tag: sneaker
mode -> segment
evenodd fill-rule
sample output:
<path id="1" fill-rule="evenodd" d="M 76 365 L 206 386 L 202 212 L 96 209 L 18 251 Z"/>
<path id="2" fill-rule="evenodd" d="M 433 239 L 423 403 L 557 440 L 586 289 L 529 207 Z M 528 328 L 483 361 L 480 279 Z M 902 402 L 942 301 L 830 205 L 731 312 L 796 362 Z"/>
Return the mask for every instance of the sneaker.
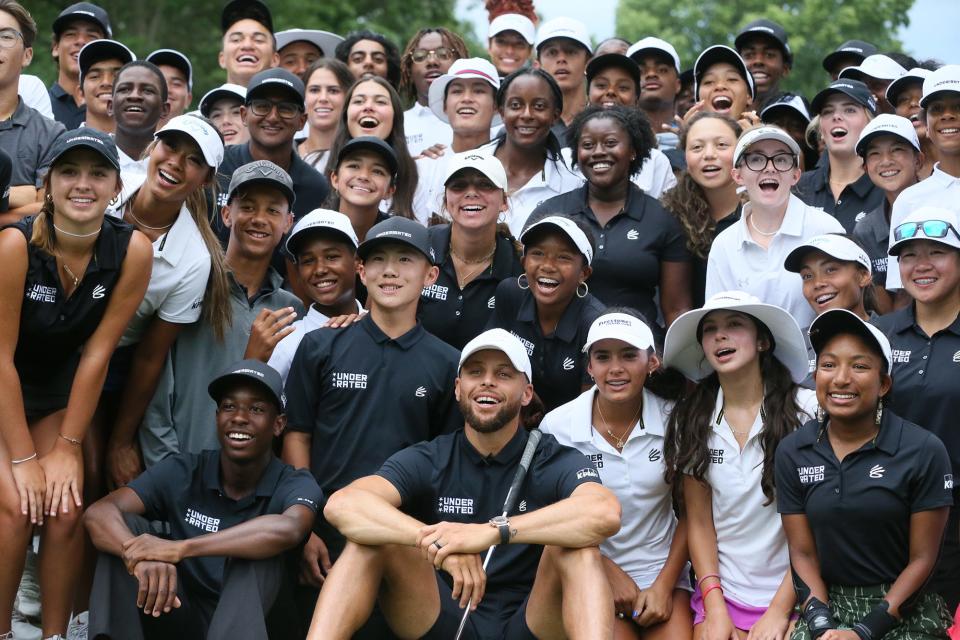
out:
<path id="1" fill-rule="evenodd" d="M 41 616 L 40 590 L 38 580 L 37 557 L 33 550 L 29 549 L 26 556 L 26 561 L 14 605 L 15 614 L 29 621 L 39 621 Z"/>
<path id="2" fill-rule="evenodd" d="M 67 629 L 66 640 L 87 640 L 88 636 L 88 624 L 89 612 L 85 611 L 78 614 L 71 619 Z"/>

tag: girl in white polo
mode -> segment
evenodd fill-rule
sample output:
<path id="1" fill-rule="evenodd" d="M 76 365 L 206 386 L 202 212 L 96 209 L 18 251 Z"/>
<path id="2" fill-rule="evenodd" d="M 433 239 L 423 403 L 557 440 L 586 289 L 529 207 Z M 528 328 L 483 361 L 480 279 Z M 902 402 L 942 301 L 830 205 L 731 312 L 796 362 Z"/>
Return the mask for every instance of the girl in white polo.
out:
<path id="1" fill-rule="evenodd" d="M 659 394 L 658 376 L 650 377 L 660 367 L 651 330 L 629 308 L 610 309 L 592 323 L 583 350 L 589 357 L 588 371 L 596 383 L 591 389 L 547 414 L 539 428 L 554 435 L 561 444 L 576 448 L 592 459 L 605 485 L 617 495 L 622 507 L 621 531 L 601 544 L 605 568 L 613 591 L 618 619 L 615 638 L 678 639 L 691 638 L 692 619 L 689 607 L 689 567 L 687 560 L 685 525 L 679 524 L 673 509 L 672 486 L 664 481 L 664 435 L 673 403 Z"/>
<path id="2" fill-rule="evenodd" d="M 699 384 L 675 405 L 664 441 L 668 482 L 682 477 L 689 549 L 698 583 L 691 600 L 696 636 L 714 639 L 757 637 L 785 637 L 795 601 L 786 541 L 776 509 L 774 487 L 774 454 L 779 441 L 815 415 L 815 393 L 797 386 L 807 375 L 808 364 L 804 339 L 794 318 L 782 308 L 767 304 L 741 291 L 717 293 L 700 309 L 681 315 L 667 331 L 663 362 Z"/>

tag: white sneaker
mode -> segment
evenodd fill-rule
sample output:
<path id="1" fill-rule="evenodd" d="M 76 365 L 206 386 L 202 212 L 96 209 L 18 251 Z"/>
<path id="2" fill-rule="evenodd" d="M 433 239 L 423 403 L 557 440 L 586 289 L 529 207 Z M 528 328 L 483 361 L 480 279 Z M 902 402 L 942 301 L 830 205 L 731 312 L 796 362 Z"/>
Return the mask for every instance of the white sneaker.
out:
<path id="1" fill-rule="evenodd" d="M 88 640 L 88 624 L 89 612 L 85 611 L 78 614 L 71 619 L 67 629 L 66 640 Z"/>
<path id="2" fill-rule="evenodd" d="M 27 552 L 25 565 L 14 605 L 15 615 L 17 614 L 25 620 L 39 622 L 41 615 L 40 590 L 38 582 L 37 556 L 31 547 Z"/>

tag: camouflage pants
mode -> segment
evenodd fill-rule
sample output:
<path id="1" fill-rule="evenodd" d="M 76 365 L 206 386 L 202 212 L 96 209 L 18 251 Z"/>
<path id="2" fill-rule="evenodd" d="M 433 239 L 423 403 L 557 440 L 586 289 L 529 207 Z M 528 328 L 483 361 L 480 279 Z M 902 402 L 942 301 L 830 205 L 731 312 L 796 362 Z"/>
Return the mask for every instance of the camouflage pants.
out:
<path id="1" fill-rule="evenodd" d="M 883 640 L 944 640 L 948 638 L 945 630 L 951 625 L 951 618 L 941 597 L 932 593 L 926 593 L 916 602 L 908 615 L 888 633 L 883 636 Z M 889 584 L 879 586 L 833 586 L 829 588 L 829 606 L 839 624 L 841 629 L 849 629 L 871 611 L 888 590 Z M 790 640 L 811 640 L 811 635 L 805 623 L 802 619 L 798 621 Z"/>

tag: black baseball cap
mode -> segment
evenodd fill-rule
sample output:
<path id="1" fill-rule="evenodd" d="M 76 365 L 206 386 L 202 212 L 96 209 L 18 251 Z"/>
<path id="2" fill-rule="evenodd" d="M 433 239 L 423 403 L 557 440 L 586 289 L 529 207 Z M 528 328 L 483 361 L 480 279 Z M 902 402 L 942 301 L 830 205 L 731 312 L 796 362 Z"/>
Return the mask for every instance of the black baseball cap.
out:
<path id="1" fill-rule="evenodd" d="M 135 54 L 125 45 L 117 41 L 108 39 L 100 39 L 89 42 L 83 46 L 78 55 L 79 79 L 82 85 L 84 76 L 91 66 L 103 60 L 118 59 L 122 64 L 126 64 L 137 59 Z"/>
<path id="2" fill-rule="evenodd" d="M 393 216 L 371 227 L 365 239 L 358 247 L 357 254 L 364 261 L 372 250 L 384 244 L 393 243 L 400 243 L 412 247 L 423 254 L 428 260 L 431 265 L 436 264 L 436 254 L 431 245 L 426 227 L 416 221 L 398 216 Z"/>
<path id="3" fill-rule="evenodd" d="M 629 73 L 639 89 L 640 81 L 640 69 L 638 64 L 634 59 L 618 53 L 609 53 L 591 58 L 586 67 L 586 75 L 588 84 L 603 70 L 610 67 L 618 67 L 623 69 Z"/>
<path id="4" fill-rule="evenodd" d="M 877 114 L 877 103 L 875 98 L 866 85 L 862 81 L 845 78 L 841 78 L 830 83 L 828 87 L 817 94 L 814 98 L 811 104 L 813 114 L 819 114 L 822 109 L 825 102 L 831 95 L 838 93 L 842 93 L 853 99 L 854 101 L 868 109 L 873 114 Z"/>
<path id="5" fill-rule="evenodd" d="M 699 83 L 706 71 L 715 64 L 724 62 L 732 65 L 744 79 L 749 89 L 751 98 L 755 98 L 755 87 L 752 75 L 749 71 L 745 62 L 738 52 L 726 45 L 713 45 L 704 50 L 698 57 L 695 63 L 693 71 L 694 77 L 694 98 L 699 101 Z"/>
<path id="6" fill-rule="evenodd" d="M 823 59 L 822 64 L 823 68 L 829 72 L 839 59 L 845 57 L 856 57 L 861 62 L 867 57 L 879 53 L 876 46 L 867 42 L 858 40 L 848 40 L 842 44 L 835 50 L 829 54 Z"/>
<path id="7" fill-rule="evenodd" d="M 108 13 L 100 6 L 87 2 L 80 2 L 71 5 L 64 9 L 53 22 L 53 33 L 58 38 L 70 23 L 77 20 L 85 20 L 93 23 L 99 26 L 107 38 L 112 37 L 112 30 Z"/>
<path id="8" fill-rule="evenodd" d="M 66 153 L 75 148 L 82 147 L 90 149 L 102 155 L 112 167 L 119 171 L 120 167 L 119 156 L 115 142 L 111 136 L 98 130 L 88 127 L 79 128 L 65 131 L 58 136 L 52 144 L 52 154 L 51 167 Z"/>
<path id="9" fill-rule="evenodd" d="M 398 169 L 398 159 L 395 151 L 391 145 L 385 141 L 375 136 L 359 136 L 348 141 L 341 149 L 337 156 L 335 165 L 337 168 L 348 154 L 361 150 L 367 150 L 372 151 L 378 154 L 386 160 L 394 177 L 396 176 Z"/>
<path id="10" fill-rule="evenodd" d="M 224 394 L 237 383 L 252 381 L 257 383 L 267 391 L 280 412 L 284 412 L 285 402 L 282 378 L 278 372 L 270 366 L 258 360 L 252 359 L 246 359 L 238 362 L 229 367 L 208 384 L 208 392 L 212 399 L 218 403 Z"/>
<path id="11" fill-rule="evenodd" d="M 225 34 L 233 24 L 244 19 L 251 19 L 263 25 L 272 35 L 274 30 L 271 12 L 267 6 L 259 0 L 232 0 L 225 5 L 221 13 L 221 31 Z"/>
<path id="12" fill-rule="evenodd" d="M 803 118 L 808 125 L 811 120 L 809 105 L 802 95 L 786 92 L 780 94 L 760 112 L 760 117 L 763 122 L 769 122 L 769 119 L 779 113 L 790 112 L 798 115 Z"/>
<path id="13" fill-rule="evenodd" d="M 286 69 L 275 67 L 259 72 L 252 77 L 247 87 L 246 96 L 247 105 L 260 94 L 274 88 L 284 89 L 303 109 L 304 105 L 305 88 L 301 79 Z"/>
<path id="14" fill-rule="evenodd" d="M 788 65 L 792 64 L 793 55 L 788 43 L 788 37 L 784 28 L 779 24 L 773 21 L 766 19 L 759 19 L 751 22 L 744 26 L 735 38 L 735 46 L 738 51 L 742 50 L 747 40 L 754 36 L 764 36 L 776 42 L 783 53 L 785 60 Z"/>
<path id="15" fill-rule="evenodd" d="M 284 193 L 291 207 L 295 200 L 295 195 L 292 178 L 285 170 L 272 162 L 265 160 L 260 160 L 243 165 L 235 170 L 231 177 L 228 189 L 228 204 L 232 198 L 239 187 L 255 184 L 264 184 L 275 187 Z"/>
<path id="16" fill-rule="evenodd" d="M 181 52 L 173 49 L 159 49 L 149 54 L 145 59 L 157 66 L 166 65 L 173 67 L 181 71 L 187 79 L 189 91 L 192 91 L 193 83 L 193 72 L 192 65 L 188 57 Z"/>

